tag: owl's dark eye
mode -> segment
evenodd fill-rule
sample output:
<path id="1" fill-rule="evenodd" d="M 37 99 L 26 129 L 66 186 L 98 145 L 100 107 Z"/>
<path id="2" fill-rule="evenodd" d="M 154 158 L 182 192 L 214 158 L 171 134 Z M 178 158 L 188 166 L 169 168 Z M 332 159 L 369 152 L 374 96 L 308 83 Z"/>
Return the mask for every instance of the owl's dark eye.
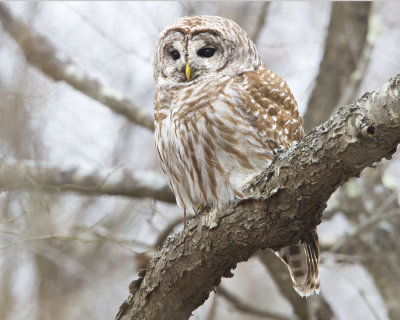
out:
<path id="1" fill-rule="evenodd" d="M 180 57 L 180 53 L 178 51 L 174 50 L 170 52 L 170 54 L 173 60 L 178 60 Z"/>
<path id="2" fill-rule="evenodd" d="M 209 58 L 213 56 L 215 52 L 215 49 L 213 48 L 206 47 L 201 49 L 197 52 L 198 56 L 206 58 Z"/>

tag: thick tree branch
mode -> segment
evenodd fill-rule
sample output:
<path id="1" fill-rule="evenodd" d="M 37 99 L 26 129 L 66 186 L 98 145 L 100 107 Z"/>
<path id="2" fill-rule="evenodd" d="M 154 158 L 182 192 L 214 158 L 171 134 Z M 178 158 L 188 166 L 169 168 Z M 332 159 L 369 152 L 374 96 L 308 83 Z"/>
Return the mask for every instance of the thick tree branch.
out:
<path id="1" fill-rule="evenodd" d="M 107 169 L 96 169 L 92 171 L 81 170 L 74 168 L 62 168 L 55 166 L 40 164 L 33 161 L 19 161 L 7 159 L 0 160 L 0 191 L 21 188 L 36 188 L 41 190 L 58 192 L 63 191 L 68 191 L 79 192 L 85 194 L 119 195 L 137 198 L 151 198 L 172 203 L 175 203 L 175 198 L 170 189 L 166 178 L 158 173 L 153 171 L 133 171 L 121 168 Z"/>
<path id="2" fill-rule="evenodd" d="M 20 46 L 28 62 L 55 81 L 64 81 L 79 91 L 97 101 L 108 107 L 114 112 L 122 115 L 132 122 L 149 129 L 153 130 L 153 116 L 145 110 L 134 105 L 134 103 L 121 93 L 113 88 L 104 85 L 87 74 L 69 58 L 57 51 L 50 41 L 41 35 L 35 32 L 28 26 L 13 16 L 7 7 L 4 3 L 0 3 L 0 21 L 4 28 L 14 39 Z"/>
<path id="3" fill-rule="evenodd" d="M 219 213 L 214 210 L 201 214 L 199 218 L 191 221 L 185 229 L 158 251 L 138 280 L 134 281 L 130 286 L 131 294 L 121 307 L 116 319 L 187 319 L 193 310 L 204 302 L 213 288 L 218 285 L 222 277 L 231 275 L 230 271 L 238 262 L 246 260 L 260 248 L 276 248 L 287 245 L 307 236 L 309 230 L 319 223 L 327 201 L 336 188 L 350 178 L 358 176 L 364 168 L 394 153 L 400 140 L 400 74 L 375 92 L 366 94 L 355 103 L 341 109 L 325 123 L 317 127 L 296 146 L 281 154 L 247 189 L 247 198 L 228 204 Z"/>

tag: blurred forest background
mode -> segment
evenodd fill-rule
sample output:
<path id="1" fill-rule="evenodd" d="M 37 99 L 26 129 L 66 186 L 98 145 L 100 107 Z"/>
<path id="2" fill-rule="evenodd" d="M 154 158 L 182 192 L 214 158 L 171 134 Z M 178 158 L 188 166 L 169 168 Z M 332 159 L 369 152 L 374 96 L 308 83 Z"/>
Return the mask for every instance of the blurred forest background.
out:
<path id="1" fill-rule="evenodd" d="M 308 131 L 327 119 L 336 108 L 352 102 L 366 91 L 375 90 L 400 70 L 400 3 L 394 1 L 373 3 L 287 2 L 115 2 L 88 2 L 0 3 L 0 320 L 36 319 L 114 319 L 119 306 L 128 295 L 128 286 L 154 249 L 162 245 L 168 235 L 181 230 L 183 212 L 176 205 L 160 168 L 154 146 L 152 128 L 152 97 L 154 90 L 152 70 L 152 53 L 158 34 L 167 23 L 180 16 L 201 14 L 220 15 L 233 19 L 245 29 L 254 41 L 266 65 L 286 79 L 298 102 Z M 233 278 L 224 280 L 203 306 L 193 313 L 192 319 L 400 319 L 400 156 L 398 151 L 390 161 L 384 160 L 375 167 L 366 169 L 360 178 L 349 181 L 336 192 L 330 201 L 319 229 L 321 248 L 321 294 L 306 300 L 297 296 L 291 286 L 287 270 L 269 251 L 264 251 L 236 268 Z"/>

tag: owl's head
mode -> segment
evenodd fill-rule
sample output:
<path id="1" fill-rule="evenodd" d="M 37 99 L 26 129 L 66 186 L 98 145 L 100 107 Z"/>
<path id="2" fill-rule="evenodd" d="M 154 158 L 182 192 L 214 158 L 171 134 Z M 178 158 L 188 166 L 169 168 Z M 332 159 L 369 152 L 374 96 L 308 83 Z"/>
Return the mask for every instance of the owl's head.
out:
<path id="1" fill-rule="evenodd" d="M 242 72 L 256 70 L 262 63 L 254 44 L 248 37 L 244 30 L 239 27 L 236 23 L 228 19 L 216 16 L 194 16 L 179 18 L 168 25 L 161 33 L 157 42 L 154 57 L 154 75 L 157 86 L 165 84 L 176 86 L 185 86 L 218 75 L 235 75 Z"/>

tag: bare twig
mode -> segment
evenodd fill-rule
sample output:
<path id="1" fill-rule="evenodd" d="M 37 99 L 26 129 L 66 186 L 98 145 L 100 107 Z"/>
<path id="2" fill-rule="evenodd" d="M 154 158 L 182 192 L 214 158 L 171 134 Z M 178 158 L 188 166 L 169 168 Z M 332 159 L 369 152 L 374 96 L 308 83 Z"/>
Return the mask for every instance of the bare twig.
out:
<path id="1" fill-rule="evenodd" d="M 307 320 L 307 309 L 305 301 L 294 291 L 292 281 L 286 267 L 275 255 L 271 250 L 259 250 L 257 253 L 258 258 L 264 266 L 269 272 L 274 281 L 282 295 L 290 302 L 297 317 L 302 320 Z"/>
<path id="2" fill-rule="evenodd" d="M 216 313 L 217 309 L 217 296 L 215 293 L 214 296 L 213 295 L 211 305 L 210 307 L 207 316 L 206 320 L 214 320 L 215 318 Z"/>
<path id="3" fill-rule="evenodd" d="M 109 243 L 113 243 L 125 249 L 129 249 L 133 253 L 137 253 L 131 250 L 132 246 L 149 249 L 149 245 L 140 242 L 135 240 L 129 239 L 121 239 L 113 237 L 90 237 L 86 238 L 73 235 L 62 235 L 58 234 L 48 235 L 42 235 L 26 237 L 24 239 L 23 235 L 18 233 L 7 230 L 0 230 L 0 233 L 16 236 L 23 239 L 13 242 L 11 242 L 2 246 L 0 246 L 0 250 L 3 250 L 12 247 L 18 246 L 23 244 L 36 242 L 43 241 L 53 240 L 68 241 L 76 241 L 84 243 L 105 242 Z"/>
<path id="4" fill-rule="evenodd" d="M 153 171 L 133 171 L 121 168 L 107 169 L 95 169 L 92 171 L 87 171 L 69 167 L 67 168 L 37 163 L 33 161 L 23 160 L 14 160 L 8 159 L 0 162 L 0 190 L 10 190 L 20 188 L 37 188 L 42 190 L 55 192 L 68 191 L 79 192 L 85 194 L 110 195 L 118 195 L 139 198 L 151 198 L 172 203 L 175 203 L 175 198 L 170 189 L 167 181 L 165 177 L 158 173 Z"/>
<path id="5" fill-rule="evenodd" d="M 297 317 L 302 320 L 307 320 L 309 317 L 309 306 L 306 299 L 302 298 L 294 291 L 292 281 L 286 267 L 271 250 L 258 250 L 257 255 L 261 262 L 268 271 L 283 296 L 290 302 Z M 316 313 L 318 319 L 322 319 L 326 320 L 335 318 L 333 312 L 329 305 L 321 295 L 313 297 L 313 304 L 315 315 Z"/>
<path id="6" fill-rule="evenodd" d="M 400 318 L 400 306 L 397 299 L 400 295 L 400 288 L 397 281 L 393 280 L 399 278 L 400 274 L 399 238 L 397 230 L 400 230 L 400 208 L 396 200 L 399 193 L 387 189 L 382 190 L 379 197 L 373 194 L 377 186 L 383 189 L 381 176 L 381 172 L 373 171 L 369 169 L 367 174 L 362 175 L 363 182 L 362 183 L 363 188 L 360 196 L 356 198 L 346 198 L 346 194 L 342 192 L 341 201 L 348 211 L 345 213 L 347 217 L 356 227 L 348 236 L 337 239 L 325 245 L 325 250 L 328 250 L 321 255 L 321 259 L 333 257 L 332 258 L 340 262 L 361 262 L 373 278 L 377 289 L 381 294 L 386 306 L 390 319 L 396 319 Z M 377 200 L 372 207 L 365 205 L 367 198 L 369 202 L 373 199 Z"/>
<path id="7" fill-rule="evenodd" d="M 153 117 L 144 109 L 135 106 L 133 102 L 124 95 L 113 88 L 104 85 L 87 74 L 80 68 L 69 58 L 60 53 L 46 38 L 30 29 L 26 24 L 14 17 L 4 3 L 0 3 L 0 21 L 5 29 L 14 39 L 20 46 L 28 62 L 44 73 L 55 81 L 63 81 L 80 91 L 86 95 L 108 107 L 113 111 L 124 116 L 129 120 L 148 129 L 153 130 Z"/>
<path id="8" fill-rule="evenodd" d="M 83 13 L 71 6 L 65 3 L 63 3 L 65 7 L 77 15 L 86 23 L 98 34 L 109 43 L 116 48 L 122 52 L 127 55 L 132 55 L 143 62 L 149 64 L 151 64 L 151 58 L 147 56 L 145 56 L 134 50 L 126 48 L 115 40 L 115 36 L 107 34 L 103 29 Z"/>
<path id="9" fill-rule="evenodd" d="M 279 312 L 270 311 L 261 309 L 257 307 L 252 306 L 244 302 L 226 289 L 222 286 L 219 286 L 217 290 L 217 295 L 224 297 L 228 301 L 238 310 L 242 312 L 262 317 L 270 319 L 285 320 L 290 320 L 297 319 L 296 317 L 292 317 L 288 315 L 283 314 Z"/>
<path id="10" fill-rule="evenodd" d="M 251 36 L 252 39 L 255 44 L 257 44 L 258 43 L 260 34 L 264 27 L 265 23 L 266 16 L 267 16 L 270 3 L 271 2 L 265 1 L 262 4 L 259 15 L 258 14 L 256 25 L 255 23 L 255 28 Z"/>
<path id="11" fill-rule="evenodd" d="M 352 232 L 347 236 L 335 242 L 335 244 L 331 248 L 327 249 L 332 252 L 341 252 L 343 248 L 347 245 L 353 240 L 357 239 L 363 234 L 369 230 L 374 226 L 380 222 L 386 220 L 396 217 L 400 217 L 400 209 L 396 208 L 387 212 L 383 212 L 379 211 L 371 217 L 367 219 L 364 223 L 362 223 Z"/>
<path id="12" fill-rule="evenodd" d="M 171 233 L 174 229 L 174 228 L 180 224 L 183 224 L 183 216 L 181 217 L 179 217 L 169 223 L 167 227 L 160 233 L 154 245 L 155 250 L 156 249 L 161 247 L 167 238 Z"/>

